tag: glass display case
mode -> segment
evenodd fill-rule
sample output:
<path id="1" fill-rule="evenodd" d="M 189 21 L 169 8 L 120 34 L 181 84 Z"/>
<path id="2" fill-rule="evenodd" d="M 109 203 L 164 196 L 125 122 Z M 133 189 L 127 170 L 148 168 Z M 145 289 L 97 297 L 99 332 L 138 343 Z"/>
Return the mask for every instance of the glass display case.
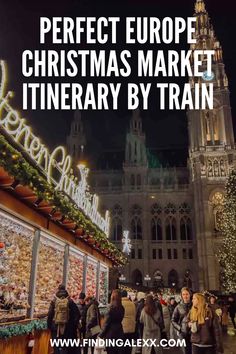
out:
<path id="1" fill-rule="evenodd" d="M 29 299 L 30 279 L 35 228 L 15 217 L 0 210 L 0 322 L 15 321 L 25 318 L 29 307 L 29 302 L 33 301 L 34 305 L 33 312 L 34 317 L 43 317 L 47 315 L 50 303 L 54 297 L 59 284 L 63 282 L 65 248 L 66 242 L 44 232 L 40 229 L 40 237 L 38 247 L 38 253 L 36 269 L 35 288 L 35 294 L 34 299 Z M 105 264 L 101 264 L 99 274 L 98 273 L 98 260 L 90 256 L 87 256 L 86 273 L 84 269 L 84 264 L 85 254 L 81 251 L 72 246 L 69 246 L 68 268 L 67 281 L 67 288 L 70 295 L 76 302 L 85 285 L 85 292 L 87 296 L 98 296 L 98 299 L 101 304 L 106 304 L 108 296 L 108 268 Z"/>
<path id="2" fill-rule="evenodd" d="M 83 281 L 84 261 L 84 254 L 81 252 L 71 247 L 70 246 L 69 257 L 69 265 L 67 289 L 71 297 L 77 302 L 78 300 L 79 295 L 83 288 Z"/>
<path id="3" fill-rule="evenodd" d="M 96 292 L 97 276 L 97 261 L 94 259 L 90 257 L 87 258 L 86 277 L 86 295 L 89 296 L 96 296 Z"/>
<path id="4" fill-rule="evenodd" d="M 19 220 L 18 219 L 3 212 L 0 212 L 0 322 L 11 321 L 26 316 L 26 312 L 28 307 L 28 295 L 31 266 L 32 252 L 32 248 L 34 233 L 34 229 Z"/>
<path id="5" fill-rule="evenodd" d="M 63 277 L 64 254 L 65 244 L 61 241 L 42 232 L 40 240 L 38 259 L 37 271 L 36 284 L 35 299 L 34 316 L 41 316 L 47 314 L 50 302 L 54 297 L 58 287 L 58 285 L 62 283 Z"/>
<path id="6" fill-rule="evenodd" d="M 106 305 L 108 301 L 108 268 L 106 265 L 102 264 L 100 264 L 99 282 L 99 295 L 98 299 L 100 304 Z"/>

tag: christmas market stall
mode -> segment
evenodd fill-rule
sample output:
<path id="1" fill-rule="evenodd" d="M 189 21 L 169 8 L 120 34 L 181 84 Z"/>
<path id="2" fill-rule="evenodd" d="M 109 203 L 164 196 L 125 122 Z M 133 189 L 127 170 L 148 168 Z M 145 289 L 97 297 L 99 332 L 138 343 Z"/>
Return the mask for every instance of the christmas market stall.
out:
<path id="1" fill-rule="evenodd" d="M 18 112 L 14 110 L 10 102 L 12 92 L 6 92 L 6 70 L 4 61 L 0 61 L 0 353 L 44 353 L 48 353 L 50 335 L 46 325 L 46 317 L 50 302 L 53 298 L 59 284 L 65 284 L 72 298 L 76 301 L 81 291 L 97 298 L 100 304 L 106 304 L 108 299 L 108 273 L 109 267 L 124 265 L 126 258 L 109 240 L 109 212 L 102 216 L 98 210 L 98 197 L 90 193 L 87 182 L 88 170 L 83 164 L 78 166 L 78 177 L 73 174 L 71 158 L 62 146 L 57 147 L 51 153 L 20 116 Z"/>

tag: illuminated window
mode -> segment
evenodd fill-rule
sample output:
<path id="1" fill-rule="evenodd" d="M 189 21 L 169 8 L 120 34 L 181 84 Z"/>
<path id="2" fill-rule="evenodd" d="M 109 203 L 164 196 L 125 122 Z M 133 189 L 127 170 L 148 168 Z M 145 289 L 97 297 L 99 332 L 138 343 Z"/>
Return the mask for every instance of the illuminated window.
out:
<path id="1" fill-rule="evenodd" d="M 216 192 L 213 197 L 212 200 L 213 207 L 214 225 L 216 231 L 220 231 L 221 227 L 223 213 L 224 197 L 223 193 L 219 192 Z"/>

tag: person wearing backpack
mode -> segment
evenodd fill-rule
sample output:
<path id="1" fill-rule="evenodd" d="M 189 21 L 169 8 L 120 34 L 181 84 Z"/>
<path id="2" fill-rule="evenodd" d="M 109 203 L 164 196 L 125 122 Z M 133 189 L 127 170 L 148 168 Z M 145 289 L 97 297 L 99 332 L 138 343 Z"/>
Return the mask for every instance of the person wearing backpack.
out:
<path id="1" fill-rule="evenodd" d="M 48 327 L 51 331 L 52 339 L 60 338 L 65 339 L 77 339 L 77 328 L 79 323 L 80 317 L 80 313 L 78 307 L 70 297 L 68 293 L 63 284 L 58 286 L 58 290 L 55 296 L 50 305 L 48 313 L 47 322 Z M 69 348 L 54 348 L 54 354 L 80 354 L 80 348 L 73 347 Z"/>

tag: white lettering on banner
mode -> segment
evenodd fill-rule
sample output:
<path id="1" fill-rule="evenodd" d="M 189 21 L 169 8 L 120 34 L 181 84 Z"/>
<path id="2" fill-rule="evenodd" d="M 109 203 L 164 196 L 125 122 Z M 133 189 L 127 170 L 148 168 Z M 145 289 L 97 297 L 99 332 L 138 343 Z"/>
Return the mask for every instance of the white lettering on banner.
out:
<path id="1" fill-rule="evenodd" d="M 72 160 L 70 156 L 66 154 L 64 147 L 59 146 L 52 151 L 51 154 L 45 145 L 41 143 L 40 139 L 33 134 L 31 128 L 26 124 L 24 119 L 19 116 L 18 112 L 13 109 L 9 102 L 10 97 L 12 97 L 12 93 L 8 92 L 5 96 L 4 91 L 6 83 L 6 70 L 4 61 L 0 61 L 0 126 L 15 142 L 19 144 L 22 149 L 33 159 L 43 172 L 49 184 L 53 184 L 56 191 L 62 191 L 73 200 L 77 207 L 81 209 L 91 220 L 95 224 L 108 236 L 109 234 L 109 229 L 110 219 L 108 210 L 103 218 L 98 211 L 99 198 L 96 194 L 92 195 L 89 191 L 87 180 L 89 169 L 80 164 L 78 167 L 80 172 L 81 180 L 78 182 L 76 177 L 71 172 L 72 164 Z"/>

